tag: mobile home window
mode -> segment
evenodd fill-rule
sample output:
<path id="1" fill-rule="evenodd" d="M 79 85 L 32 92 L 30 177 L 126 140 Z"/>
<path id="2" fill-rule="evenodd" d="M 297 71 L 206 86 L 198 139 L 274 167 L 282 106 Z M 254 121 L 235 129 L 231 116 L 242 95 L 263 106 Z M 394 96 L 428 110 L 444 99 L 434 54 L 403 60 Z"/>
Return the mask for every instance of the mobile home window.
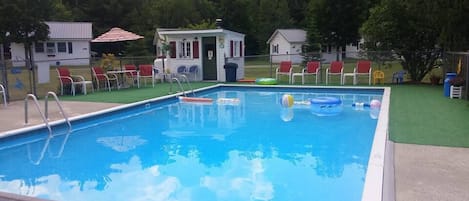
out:
<path id="1" fill-rule="evenodd" d="M 35 52 L 38 53 L 43 53 L 44 51 L 44 43 L 40 42 L 36 42 L 38 43 L 35 43 Z"/>
<path id="2" fill-rule="evenodd" d="M 68 42 L 68 53 L 71 54 L 73 53 L 73 47 L 72 42 Z"/>
<path id="3" fill-rule="evenodd" d="M 58 42 L 57 44 L 57 48 L 58 52 L 67 52 L 66 43 L 64 42 Z"/>
<path id="4" fill-rule="evenodd" d="M 184 40 L 180 42 L 179 48 L 178 52 L 179 50 L 179 58 L 191 58 L 191 43 L 190 41 L 186 41 Z"/>
<path id="5" fill-rule="evenodd" d="M 47 50 L 46 48 L 47 54 L 54 54 L 56 52 L 55 43 L 49 42 L 47 43 L 46 44 Z"/>

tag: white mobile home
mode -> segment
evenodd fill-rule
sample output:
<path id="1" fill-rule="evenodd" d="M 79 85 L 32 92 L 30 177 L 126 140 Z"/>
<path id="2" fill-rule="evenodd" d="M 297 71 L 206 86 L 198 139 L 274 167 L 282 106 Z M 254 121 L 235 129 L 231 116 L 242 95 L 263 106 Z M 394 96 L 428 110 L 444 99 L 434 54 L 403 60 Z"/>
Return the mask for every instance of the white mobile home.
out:
<path id="1" fill-rule="evenodd" d="M 90 42 L 92 39 L 92 23 L 86 22 L 45 22 L 49 27 L 49 40 L 35 43 L 32 47 L 33 57 L 35 62 L 46 62 L 52 65 L 89 65 L 90 55 Z M 11 57 L 14 66 L 23 66 L 25 65 L 24 61 L 25 55 L 23 44 L 11 43 Z"/>
<path id="2" fill-rule="evenodd" d="M 198 73 L 195 77 L 195 80 L 212 80 L 222 82 L 226 81 L 224 65 L 227 63 L 236 63 L 238 66 L 236 73 L 236 78 L 240 79 L 244 78 L 244 41 L 245 35 L 243 34 L 219 28 L 220 29 L 194 30 L 164 29 L 157 29 L 155 34 L 154 41 L 157 52 L 157 58 L 165 57 L 165 70 L 169 69 L 170 73 L 176 73 L 178 67 L 183 65 L 188 67 L 194 65 L 198 66 Z"/>
<path id="3" fill-rule="evenodd" d="M 301 55 L 302 51 L 302 47 L 306 44 L 306 31 L 299 29 L 277 29 L 271 36 L 266 43 L 270 45 L 270 55 L 273 63 L 278 63 L 281 61 L 288 60 L 294 63 L 301 63 L 303 59 Z"/>

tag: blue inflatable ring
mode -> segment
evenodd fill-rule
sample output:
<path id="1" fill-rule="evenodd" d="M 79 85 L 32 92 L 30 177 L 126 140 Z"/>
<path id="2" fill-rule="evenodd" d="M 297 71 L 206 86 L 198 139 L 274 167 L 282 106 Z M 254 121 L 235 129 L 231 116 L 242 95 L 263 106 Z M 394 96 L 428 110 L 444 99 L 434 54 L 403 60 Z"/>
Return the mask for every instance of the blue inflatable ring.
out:
<path id="1" fill-rule="evenodd" d="M 311 99 L 311 104 L 330 105 L 335 105 L 340 104 L 343 102 L 339 99 L 334 97 L 319 97 Z"/>
<path id="2" fill-rule="evenodd" d="M 256 79 L 255 83 L 261 85 L 275 85 L 277 84 L 277 80 L 273 78 L 260 78 Z"/>
<path id="3" fill-rule="evenodd" d="M 339 98 L 331 97 L 318 97 L 310 100 L 311 104 L 311 109 L 312 113 L 318 116 L 332 116 L 340 114 L 342 110 L 342 102 Z"/>

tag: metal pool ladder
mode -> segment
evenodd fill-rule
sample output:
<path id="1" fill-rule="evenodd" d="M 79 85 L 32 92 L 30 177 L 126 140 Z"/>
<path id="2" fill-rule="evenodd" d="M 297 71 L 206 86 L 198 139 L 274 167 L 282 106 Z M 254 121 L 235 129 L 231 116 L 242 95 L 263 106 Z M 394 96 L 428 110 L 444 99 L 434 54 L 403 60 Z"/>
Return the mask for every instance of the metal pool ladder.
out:
<path id="1" fill-rule="evenodd" d="M 173 80 L 176 81 L 179 87 L 183 94 L 183 96 L 187 96 L 186 95 L 185 91 L 179 79 L 175 77 L 174 76 L 171 80 L 170 85 L 171 83 L 170 88 L 170 93 L 172 93 L 173 82 L 172 82 Z M 191 85 L 189 80 L 186 75 L 180 75 L 178 76 L 182 78 L 182 80 L 186 82 L 193 95 L 194 97 L 195 95 L 195 93 Z"/>
<path id="2" fill-rule="evenodd" d="M 36 107 L 44 123 L 49 131 L 49 135 L 52 135 L 52 132 L 51 127 L 48 120 L 48 96 L 51 95 L 54 97 L 62 115 L 69 126 L 69 132 L 71 129 L 71 125 L 69 120 L 67 116 L 64 112 L 62 106 L 59 101 L 57 95 L 53 92 L 49 91 L 45 97 L 45 116 L 40 109 L 38 101 L 35 95 L 33 94 L 27 94 L 26 98 L 25 99 L 25 124 L 28 124 L 28 100 L 31 98 L 33 100 Z"/>
<path id="3" fill-rule="evenodd" d="M 58 107 L 60 111 L 60 112 L 64 118 L 69 127 L 69 133 L 71 130 L 71 124 L 69 120 L 67 115 L 66 115 L 60 102 L 57 96 L 54 92 L 50 91 L 46 94 L 45 99 L 45 116 L 46 120 L 49 120 L 48 115 L 48 100 L 49 95 L 52 95 L 54 98 L 55 102 L 56 102 Z"/>

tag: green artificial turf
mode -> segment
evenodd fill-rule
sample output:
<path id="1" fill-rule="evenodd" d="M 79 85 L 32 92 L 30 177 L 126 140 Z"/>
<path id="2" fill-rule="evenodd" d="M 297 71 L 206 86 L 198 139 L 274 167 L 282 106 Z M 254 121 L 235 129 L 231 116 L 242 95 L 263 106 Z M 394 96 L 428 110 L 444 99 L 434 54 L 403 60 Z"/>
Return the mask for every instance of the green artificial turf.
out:
<path id="1" fill-rule="evenodd" d="M 60 99 L 66 101 L 79 101 L 96 102 L 119 103 L 130 103 L 153 98 L 158 97 L 164 96 L 170 94 L 170 90 L 171 86 L 169 83 L 156 83 L 154 89 L 150 83 L 145 86 L 141 86 L 141 88 L 132 87 L 130 88 L 117 90 L 113 88 L 111 92 L 104 90 L 98 91 L 94 93 L 88 93 L 87 95 L 77 94 L 77 96 L 61 96 Z M 218 83 L 204 82 L 196 82 L 191 84 L 192 88 L 195 89 L 210 86 Z M 178 85 L 175 83 L 172 87 L 172 92 L 173 94 L 180 90 Z M 181 83 L 185 91 L 189 90 L 189 86 L 184 83 Z"/>
<path id="2" fill-rule="evenodd" d="M 390 119 L 389 118 L 390 130 L 390 139 L 396 142 L 403 143 L 460 147 L 469 147 L 469 108 L 468 101 L 459 99 L 450 99 L 443 95 L 443 86 L 419 85 L 393 85 L 391 92 Z"/>

